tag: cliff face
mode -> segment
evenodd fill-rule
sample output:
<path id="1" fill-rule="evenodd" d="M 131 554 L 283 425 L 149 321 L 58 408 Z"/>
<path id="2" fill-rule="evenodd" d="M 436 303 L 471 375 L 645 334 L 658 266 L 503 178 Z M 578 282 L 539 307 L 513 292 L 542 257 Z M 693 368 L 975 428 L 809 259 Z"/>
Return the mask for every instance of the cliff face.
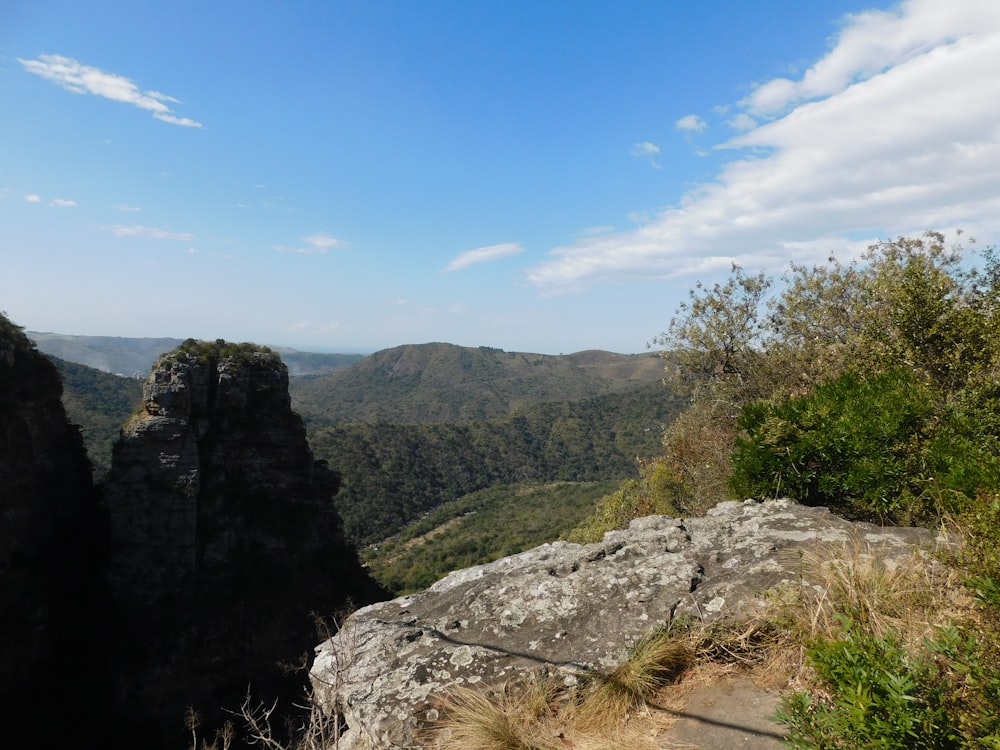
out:
<path id="1" fill-rule="evenodd" d="M 17 327 L 0 314 L 0 634 L 0 704 L 7 715 L 32 728 L 32 738 L 45 747 L 71 727 L 92 731 L 106 718 L 109 679 L 105 648 L 109 603 L 103 577 L 105 538 L 103 518 L 79 430 L 68 423 L 60 398 L 62 390 L 57 371 Z M 52 679 L 58 673 L 61 694 L 74 696 L 52 707 Z"/>
<path id="2" fill-rule="evenodd" d="M 286 564 L 324 548 L 343 546 L 340 520 L 329 500 L 339 487 L 338 477 L 313 461 L 301 419 L 290 408 L 287 370 L 275 354 L 250 347 L 225 347 L 201 344 L 174 351 L 159 359 L 144 387 L 143 408 L 125 427 L 115 449 L 106 491 L 115 553 L 111 570 L 112 583 L 122 599 L 144 605 L 176 592 L 190 593 L 190 585 L 215 585 L 232 577 L 239 563 L 265 559 L 269 566 Z"/>
<path id="3" fill-rule="evenodd" d="M 301 419 L 290 409 L 287 370 L 275 354 L 252 346 L 190 341 L 159 359 L 144 387 L 144 405 L 123 430 L 115 449 L 105 491 L 110 526 L 111 554 L 109 576 L 115 597 L 127 614 L 127 679 L 121 684 L 121 699 L 150 724 L 146 731 L 180 729 L 184 708 L 193 705 L 204 713 L 209 724 L 221 708 L 237 709 L 247 689 L 265 698 L 297 687 L 283 677 L 277 663 L 297 663 L 315 631 L 311 613 L 329 615 L 349 601 L 370 602 L 379 594 L 343 537 L 340 519 L 330 499 L 338 487 L 338 477 L 312 458 Z"/>

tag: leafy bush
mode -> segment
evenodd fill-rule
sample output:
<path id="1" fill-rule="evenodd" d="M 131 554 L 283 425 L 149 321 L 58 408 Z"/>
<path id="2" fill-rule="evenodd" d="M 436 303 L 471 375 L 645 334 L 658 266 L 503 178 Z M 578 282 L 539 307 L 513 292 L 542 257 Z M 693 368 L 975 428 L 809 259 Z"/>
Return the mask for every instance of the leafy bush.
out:
<path id="1" fill-rule="evenodd" d="M 791 728 L 785 743 L 794 748 L 869 748 L 906 749 L 1000 748 L 1000 719 L 995 711 L 1000 697 L 1000 677 L 997 673 L 995 655 L 983 647 L 977 633 L 950 624 L 940 627 L 916 649 L 907 649 L 892 635 L 877 635 L 857 626 L 850 618 L 843 617 L 840 638 L 816 640 L 807 650 L 807 657 L 819 684 L 817 690 L 799 691 L 786 697 L 775 718 Z"/>
<path id="2" fill-rule="evenodd" d="M 1000 482 L 1000 467 L 991 437 L 982 435 L 977 425 L 960 410 L 937 404 L 932 390 L 907 370 L 897 369 L 865 378 L 852 371 L 816 388 L 810 395 L 779 402 L 755 402 L 745 407 L 740 423 L 747 436 L 739 439 L 733 458 L 733 485 L 736 490 L 755 496 L 787 495 L 806 504 L 830 506 L 851 513 L 897 521 L 934 519 L 943 511 L 956 511 L 968 506 L 980 490 L 996 488 Z"/>
<path id="3" fill-rule="evenodd" d="M 785 742 L 792 748 L 877 748 L 904 750 L 922 748 L 941 750 L 961 747 L 959 730 L 949 710 L 946 691 L 949 686 L 942 673 L 951 665 L 947 660 L 934 660 L 930 649 L 914 657 L 909 655 L 892 636 L 876 636 L 856 629 L 851 621 L 845 617 L 842 637 L 832 640 L 820 640 L 808 649 L 807 657 L 827 695 L 823 699 L 802 690 L 786 698 L 776 717 L 792 729 Z"/>
<path id="4" fill-rule="evenodd" d="M 733 461 L 733 485 L 737 491 L 755 497 L 785 495 L 804 503 L 844 508 L 852 505 L 862 512 L 894 519 L 903 516 L 905 499 L 915 494 L 913 452 L 932 415 L 931 395 L 905 370 L 897 370 L 866 379 L 851 371 L 815 389 L 812 394 L 782 402 L 755 402 L 746 406 L 739 423 L 748 436 L 738 439 Z"/>

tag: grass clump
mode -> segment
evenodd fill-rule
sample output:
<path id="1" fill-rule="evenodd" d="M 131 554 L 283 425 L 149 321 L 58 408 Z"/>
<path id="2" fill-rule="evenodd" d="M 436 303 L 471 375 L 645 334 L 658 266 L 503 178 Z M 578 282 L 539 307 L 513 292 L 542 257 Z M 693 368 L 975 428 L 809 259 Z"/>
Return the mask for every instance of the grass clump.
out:
<path id="1" fill-rule="evenodd" d="M 652 750 L 657 732 L 674 715 L 663 710 L 658 694 L 692 664 L 693 654 L 687 636 L 661 629 L 641 639 L 620 666 L 606 674 L 590 673 L 578 675 L 571 686 L 555 675 L 536 675 L 524 681 L 511 683 L 491 692 L 460 687 L 438 700 L 439 718 L 426 738 L 429 745 L 444 750 L 552 750 L 569 746 L 610 750 Z"/>
<path id="2" fill-rule="evenodd" d="M 650 704 L 659 690 L 677 679 L 693 662 L 693 655 L 689 644 L 683 640 L 675 639 L 667 630 L 660 630 L 640 639 L 624 662 L 607 675 L 597 675 L 593 680 L 593 686 L 582 702 L 580 714 L 583 724 L 595 726 L 613 726 L 623 721 L 634 711 Z"/>
<path id="3" fill-rule="evenodd" d="M 522 683 L 508 684 L 490 693 L 470 688 L 459 688 L 440 699 L 439 709 L 445 717 L 436 729 L 442 750 L 546 750 L 561 746 L 552 734 L 546 731 L 546 725 L 553 715 L 551 706 L 558 696 L 555 682 L 543 677 L 536 676 Z"/>

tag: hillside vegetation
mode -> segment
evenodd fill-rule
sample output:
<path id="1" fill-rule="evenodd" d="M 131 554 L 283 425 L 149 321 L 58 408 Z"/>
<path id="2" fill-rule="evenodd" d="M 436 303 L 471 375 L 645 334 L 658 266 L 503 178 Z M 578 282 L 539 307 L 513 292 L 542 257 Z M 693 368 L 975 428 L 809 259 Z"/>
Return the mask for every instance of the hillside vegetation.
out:
<path id="1" fill-rule="evenodd" d="M 58 371 L 63 385 L 63 402 L 69 421 L 81 426 L 86 449 L 97 476 L 102 476 L 110 469 L 111 449 L 118 437 L 120 428 L 142 402 L 142 381 L 133 378 L 114 375 L 83 365 L 50 356 Z"/>
<path id="2" fill-rule="evenodd" d="M 311 430 L 310 439 L 315 454 L 343 476 L 343 484 L 335 500 L 343 518 L 347 535 L 361 545 L 375 543 L 402 530 L 405 525 L 443 503 L 487 487 L 531 481 L 588 482 L 637 476 L 637 457 L 657 452 L 664 428 L 680 408 L 680 401 L 659 383 L 577 401 L 564 401 L 534 405 L 511 417 L 489 421 L 445 424 L 399 424 L 387 422 L 356 422 Z M 539 512 L 546 512 L 541 502 Z"/>
<path id="3" fill-rule="evenodd" d="M 557 539 L 576 525 L 590 512 L 598 499 L 612 490 L 617 482 L 612 481 L 580 482 L 531 483 L 495 486 L 475 492 L 439 506 L 408 526 L 400 533 L 366 550 L 364 560 L 370 571 L 387 590 L 403 594 L 423 589 L 449 572 L 493 561 Z"/>
<path id="4" fill-rule="evenodd" d="M 662 363 L 655 354 L 625 355 L 593 350 L 569 355 L 526 354 L 487 347 L 475 348 L 436 343 L 401 346 L 375 353 L 343 370 L 325 375 L 294 380 L 290 387 L 294 407 L 313 427 L 350 422 L 434 423 L 440 424 L 499 419 L 513 415 L 531 404 L 561 401 L 575 401 L 662 380 Z"/>
<path id="5" fill-rule="evenodd" d="M 293 407 L 309 415 L 307 426 L 313 452 L 344 476 L 343 488 L 336 499 L 351 540 L 363 545 L 381 541 L 441 504 L 485 488 L 531 481 L 591 482 L 636 476 L 636 457 L 657 453 L 663 429 L 679 409 L 680 401 L 661 385 L 662 362 L 655 354 L 633 356 L 594 351 L 562 356 L 510 353 L 488 348 L 473 349 L 443 344 L 398 347 L 371 356 L 335 375 L 290 379 Z M 111 449 L 121 426 L 140 403 L 143 381 L 118 377 L 63 360 L 56 360 L 65 384 L 64 401 L 71 419 L 82 426 L 89 454 L 99 476 L 110 466 Z M 212 350 L 212 342 L 185 341 L 177 344 L 175 351 Z M 314 355 L 327 364 L 352 355 Z M 488 393 L 475 409 L 469 402 L 472 393 Z M 371 415 L 384 415 L 380 420 L 360 421 Z M 120 339 L 109 339 L 116 346 L 125 346 Z"/>

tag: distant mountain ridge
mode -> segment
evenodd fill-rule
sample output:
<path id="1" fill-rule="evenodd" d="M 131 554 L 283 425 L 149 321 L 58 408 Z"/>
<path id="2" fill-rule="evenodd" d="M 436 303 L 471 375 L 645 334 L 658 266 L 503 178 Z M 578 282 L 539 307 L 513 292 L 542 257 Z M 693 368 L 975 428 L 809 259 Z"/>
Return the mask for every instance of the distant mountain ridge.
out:
<path id="1" fill-rule="evenodd" d="M 106 373 L 145 378 L 149 373 L 153 363 L 159 355 L 178 347 L 184 340 L 172 338 L 130 338 L 103 336 L 82 336 L 45 332 L 26 331 L 26 335 L 35 343 L 39 351 L 66 361 L 83 365 Z"/>
<path id="2" fill-rule="evenodd" d="M 145 379 L 159 356 L 180 346 L 185 339 L 169 338 L 140 338 L 72 335 L 46 332 L 27 331 L 27 335 L 41 352 L 66 361 L 84 365 L 102 372 Z M 329 372 L 352 364 L 364 358 L 365 354 L 324 353 L 304 352 L 285 347 L 268 347 L 280 355 L 292 377 Z"/>
<path id="3" fill-rule="evenodd" d="M 626 355 L 592 349 L 568 355 L 550 355 L 507 351 L 491 347 L 465 347 L 441 342 L 401 346 L 379 351 L 342 370 L 318 376 L 295 379 L 290 388 L 295 408 L 309 421 L 317 425 L 381 421 L 397 423 L 439 424 L 500 419 L 518 413 L 530 405 L 551 402 L 576 401 L 647 385 L 663 377 L 663 360 L 655 353 Z"/>

